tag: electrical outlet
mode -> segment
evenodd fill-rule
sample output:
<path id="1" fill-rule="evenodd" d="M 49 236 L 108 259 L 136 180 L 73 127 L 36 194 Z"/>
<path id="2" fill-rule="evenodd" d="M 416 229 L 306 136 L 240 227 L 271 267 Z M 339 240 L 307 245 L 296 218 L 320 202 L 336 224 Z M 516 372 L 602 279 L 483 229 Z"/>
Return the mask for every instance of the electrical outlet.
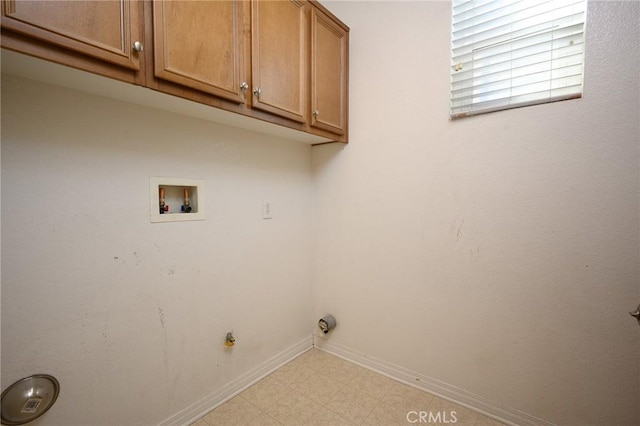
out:
<path id="1" fill-rule="evenodd" d="M 273 219 L 272 202 L 269 200 L 263 200 L 262 205 L 262 218 L 265 219 Z"/>

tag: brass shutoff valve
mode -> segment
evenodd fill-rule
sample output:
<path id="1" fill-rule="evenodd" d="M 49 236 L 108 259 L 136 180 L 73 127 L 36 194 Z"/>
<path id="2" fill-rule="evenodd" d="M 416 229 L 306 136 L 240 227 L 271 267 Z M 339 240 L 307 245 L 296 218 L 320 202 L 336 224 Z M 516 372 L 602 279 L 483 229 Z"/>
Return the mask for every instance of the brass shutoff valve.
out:
<path id="1" fill-rule="evenodd" d="M 228 332 L 226 336 L 225 343 L 226 346 L 230 347 L 234 346 L 235 342 L 235 338 L 233 336 L 231 332 Z"/>

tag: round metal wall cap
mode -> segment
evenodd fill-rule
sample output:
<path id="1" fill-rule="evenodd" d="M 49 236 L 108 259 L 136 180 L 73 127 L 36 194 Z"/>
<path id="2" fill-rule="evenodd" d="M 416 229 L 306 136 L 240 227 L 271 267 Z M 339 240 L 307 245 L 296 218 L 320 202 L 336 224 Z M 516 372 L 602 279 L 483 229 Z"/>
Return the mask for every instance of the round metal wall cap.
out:
<path id="1" fill-rule="evenodd" d="M 29 422 L 39 417 L 47 411 L 55 402 L 58 396 L 60 387 L 58 380 L 52 376 L 44 374 L 37 374 L 19 380 L 11 385 L 2 393 L 1 400 L 1 421 L 3 425 L 21 425 Z"/>

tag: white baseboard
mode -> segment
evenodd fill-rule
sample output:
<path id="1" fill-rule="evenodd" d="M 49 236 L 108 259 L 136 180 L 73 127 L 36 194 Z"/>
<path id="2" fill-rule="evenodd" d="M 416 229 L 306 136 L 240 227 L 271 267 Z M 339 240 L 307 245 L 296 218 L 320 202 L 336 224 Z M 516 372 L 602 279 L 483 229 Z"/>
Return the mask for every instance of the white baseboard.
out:
<path id="1" fill-rule="evenodd" d="M 207 413 L 243 391 L 280 367 L 305 352 L 313 348 L 313 337 L 309 336 L 301 341 L 282 352 L 274 356 L 258 366 L 234 380 L 226 384 L 208 396 L 172 416 L 161 423 L 157 426 L 187 426 L 194 422 Z"/>
<path id="2" fill-rule="evenodd" d="M 314 335 L 314 347 L 332 354 L 351 362 L 395 380 L 417 388 L 473 410 L 504 423 L 515 426 L 555 426 L 555 424 L 514 409 L 502 406 L 500 404 L 425 375 L 367 355 L 350 348 L 332 342 L 322 337 Z"/>

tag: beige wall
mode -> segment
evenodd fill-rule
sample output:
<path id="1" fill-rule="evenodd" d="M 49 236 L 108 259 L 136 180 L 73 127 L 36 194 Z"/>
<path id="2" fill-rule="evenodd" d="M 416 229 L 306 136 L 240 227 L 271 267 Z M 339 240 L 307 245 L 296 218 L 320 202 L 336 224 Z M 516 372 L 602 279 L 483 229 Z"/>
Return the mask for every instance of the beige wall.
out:
<path id="1" fill-rule="evenodd" d="M 640 329 L 627 312 L 640 303 L 639 248 L 639 218 L 640 62 L 638 56 L 640 4 L 633 2 L 589 2 L 584 99 L 489 114 L 450 122 L 448 116 L 450 5 L 446 2 L 329 2 L 329 7 L 351 27 L 350 145 L 315 147 L 313 155 L 315 258 L 313 293 L 316 316 L 332 311 L 339 323 L 328 344 L 407 369 L 505 406 L 563 425 L 632 425 L 640 422 Z"/>
<path id="2" fill-rule="evenodd" d="M 320 316 L 331 311 L 339 321 L 327 342 L 441 382 L 502 406 L 560 424 L 633 425 L 640 421 L 638 326 L 627 314 L 639 301 L 639 141 L 640 95 L 638 47 L 640 3 L 589 2 L 585 96 L 579 100 L 497 113 L 453 122 L 448 121 L 449 4 L 445 2 L 325 2 L 351 29 L 351 144 L 314 147 L 3 75 L 2 85 L 2 389 L 25 375 L 44 371 L 59 377 L 63 390 L 55 408 L 37 423 L 44 425 L 158 425 L 308 337 Z M 148 178 L 159 175 L 205 179 L 207 219 L 203 222 L 151 224 L 148 217 Z M 260 210 L 264 197 L 274 202 L 274 220 L 262 221 Z M 239 340 L 232 352 L 225 351 L 220 340 L 232 329 Z"/>
<path id="3" fill-rule="evenodd" d="M 60 379 L 62 390 L 57 404 L 37 422 L 49 425 L 156 425 L 187 408 L 309 336 L 313 324 L 310 314 L 310 259 L 311 147 L 304 145 L 5 75 L 2 84 L 2 390 L 24 375 L 46 372 Z M 202 178 L 205 182 L 206 221 L 151 224 L 149 220 L 149 176 Z M 261 215 L 262 199 L 272 200 L 274 217 L 264 221 Z M 234 349 L 225 351 L 224 336 L 231 329 L 238 340 Z"/>

